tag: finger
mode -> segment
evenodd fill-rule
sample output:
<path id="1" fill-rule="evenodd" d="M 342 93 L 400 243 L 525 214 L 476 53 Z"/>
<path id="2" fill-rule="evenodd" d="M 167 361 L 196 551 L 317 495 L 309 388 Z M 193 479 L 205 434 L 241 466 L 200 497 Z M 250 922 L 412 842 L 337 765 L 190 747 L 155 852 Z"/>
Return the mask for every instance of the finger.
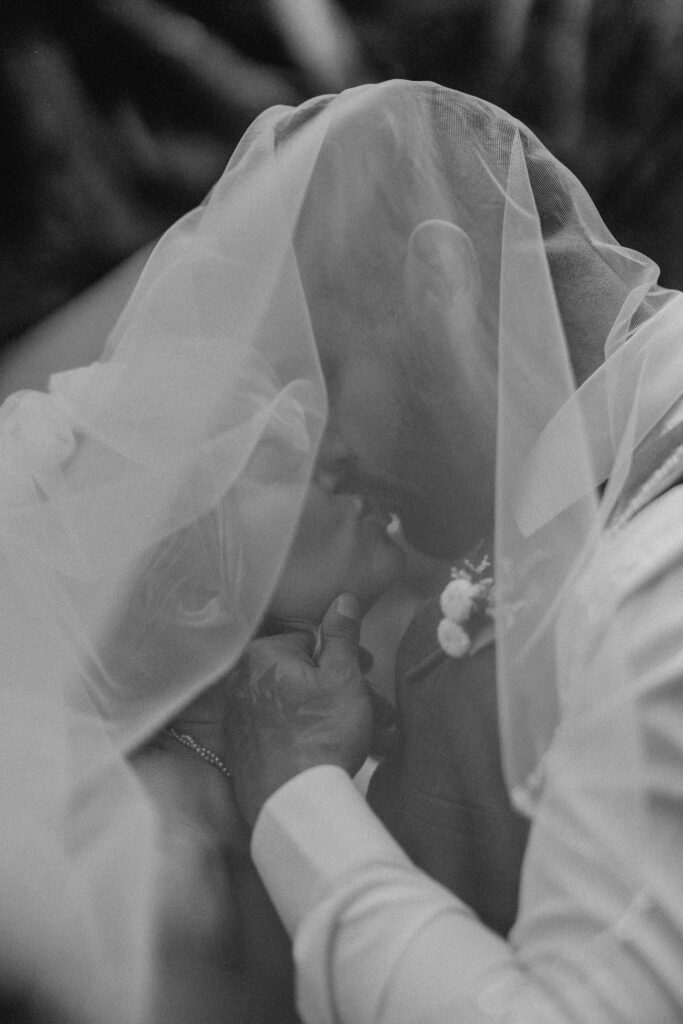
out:
<path id="1" fill-rule="evenodd" d="M 286 618 L 278 618 L 270 616 L 264 624 L 264 635 L 269 636 L 273 635 L 299 633 L 307 637 L 309 642 L 311 658 L 315 663 L 320 650 L 320 628 L 311 619 L 290 617 Z"/>
<path id="2" fill-rule="evenodd" d="M 356 675 L 359 671 L 360 604 L 353 594 L 343 594 L 338 597 L 325 614 L 321 624 L 322 636 L 322 651 L 318 661 L 320 668 L 337 674 Z"/>

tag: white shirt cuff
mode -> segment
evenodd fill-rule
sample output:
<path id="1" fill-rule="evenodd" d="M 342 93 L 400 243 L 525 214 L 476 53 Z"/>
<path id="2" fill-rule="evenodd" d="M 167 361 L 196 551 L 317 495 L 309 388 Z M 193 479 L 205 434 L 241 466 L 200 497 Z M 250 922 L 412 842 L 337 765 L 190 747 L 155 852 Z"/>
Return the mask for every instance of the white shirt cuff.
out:
<path id="1" fill-rule="evenodd" d="M 287 782 L 267 800 L 257 819 L 252 837 L 251 847 L 254 863 L 289 934 L 293 937 L 300 923 L 322 900 L 336 880 L 363 865 L 374 862 L 405 866 L 411 863 L 368 807 L 352 780 L 343 769 L 330 765 L 321 765 L 307 770 Z"/>

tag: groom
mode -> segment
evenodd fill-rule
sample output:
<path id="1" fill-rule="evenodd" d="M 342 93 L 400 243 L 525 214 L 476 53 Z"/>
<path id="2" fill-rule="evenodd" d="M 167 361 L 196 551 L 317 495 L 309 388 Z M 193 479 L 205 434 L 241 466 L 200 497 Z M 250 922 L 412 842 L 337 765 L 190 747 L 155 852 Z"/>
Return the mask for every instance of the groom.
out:
<path id="1" fill-rule="evenodd" d="M 441 613 L 437 597 L 425 606 L 403 636 L 396 661 L 398 742 L 373 775 L 367 797 L 371 807 L 416 864 L 470 905 L 488 926 L 505 935 L 515 920 L 521 862 L 527 835 L 527 822 L 512 809 L 503 780 L 498 739 L 494 647 L 492 642 L 462 660 L 440 657 L 436 631 Z M 425 554 L 454 561 L 492 536 L 493 471 L 490 440 L 473 431 L 465 419 L 457 424 L 448 397 L 454 386 L 443 369 L 447 362 L 436 359 L 423 365 L 419 391 L 430 396 L 428 419 L 404 398 L 407 382 L 400 363 L 374 362 L 371 352 L 357 350 L 337 368 L 329 423 L 319 457 L 323 466 L 346 463 L 345 489 L 368 494 L 371 500 L 399 514 L 407 539 Z M 267 643 L 257 657 L 268 657 Z M 273 657 L 281 658 L 274 644 Z"/>
<path id="2" fill-rule="evenodd" d="M 477 266 L 466 235 L 450 224 L 425 222 L 411 279 L 412 325 L 422 336 L 402 339 L 400 318 L 386 325 L 388 334 L 375 349 L 364 336 L 339 338 L 334 326 L 345 323 L 341 311 L 328 317 L 318 337 L 330 396 L 330 416 L 319 458 L 346 467 L 344 487 L 398 514 L 408 541 L 423 553 L 456 562 L 483 542 L 492 551 L 496 443 L 494 417 L 473 403 L 462 380 L 457 379 L 450 349 L 477 319 Z M 436 600 L 423 610 L 402 641 L 397 661 L 398 745 L 371 779 L 368 802 L 413 861 L 472 908 L 490 928 L 504 936 L 514 923 L 528 823 L 511 807 L 503 781 L 497 723 L 494 645 L 478 645 L 477 654 L 463 658 L 433 658 L 440 609 Z M 286 831 L 290 814 L 295 849 L 301 808 L 289 806 L 285 784 L 307 767 L 334 763 L 353 773 L 365 750 L 340 741 L 353 701 L 360 717 L 363 698 L 356 658 L 358 624 L 347 599 L 344 614 L 332 609 L 325 624 L 328 631 L 328 660 L 308 692 L 302 680 L 311 678 L 307 653 L 280 637 L 258 642 L 244 664 L 242 685 L 231 692 L 232 703 L 228 717 L 238 802 L 253 827 L 270 795 L 284 787 L 277 807 Z M 600 258 L 555 263 L 549 248 L 549 264 L 577 387 L 602 364 L 604 339 L 616 317 L 622 294 L 609 283 L 610 266 Z M 277 723 L 268 713 L 268 680 L 276 677 L 285 710 Z M 280 880 L 269 876 L 269 864 L 259 863 L 257 833 L 251 850 L 275 901 Z"/>
<path id="3" fill-rule="evenodd" d="M 463 330 L 475 319 L 476 269 L 468 239 L 453 226 L 431 221 L 419 247 L 421 258 L 414 267 L 413 297 L 423 338 L 418 364 L 404 348 L 400 332 L 376 351 L 361 337 L 346 337 L 342 346 L 332 331 L 321 355 L 330 394 L 330 416 L 319 459 L 338 471 L 343 466 L 344 490 L 365 494 L 375 503 L 399 515 L 407 541 L 424 554 L 454 561 L 493 537 L 495 442 L 491 420 L 469 404 L 445 346 L 454 343 L 438 318 L 446 316 Z M 510 805 L 502 776 L 497 724 L 494 647 L 490 643 L 464 659 L 438 658 L 436 628 L 441 613 L 436 599 L 421 612 L 404 637 L 397 660 L 398 745 L 371 779 L 368 802 L 415 863 L 461 898 L 494 930 L 505 935 L 514 921 L 527 824 Z M 304 767 L 333 761 L 352 771 L 358 768 L 351 751 L 339 748 L 314 694 L 302 704 L 299 720 L 317 718 L 317 733 L 301 729 L 296 715 L 282 726 L 292 746 L 279 739 L 265 706 L 260 719 L 257 692 L 269 703 L 265 677 L 274 665 L 280 687 L 300 694 L 308 654 L 277 637 L 258 642 L 246 662 L 242 705 L 236 691 L 229 715 L 232 750 L 239 749 L 235 766 L 237 797 L 252 826 L 269 795 Z M 563 300 L 562 281 L 557 281 L 557 298 L 573 349 L 574 372 L 579 383 L 600 364 L 603 329 L 593 301 L 578 309 Z M 359 623 L 332 610 L 329 623 L 334 677 L 351 673 Z M 576 287 L 569 273 L 587 274 L 582 290 L 601 289 L 599 276 L 579 267 L 563 271 L 569 297 Z"/>

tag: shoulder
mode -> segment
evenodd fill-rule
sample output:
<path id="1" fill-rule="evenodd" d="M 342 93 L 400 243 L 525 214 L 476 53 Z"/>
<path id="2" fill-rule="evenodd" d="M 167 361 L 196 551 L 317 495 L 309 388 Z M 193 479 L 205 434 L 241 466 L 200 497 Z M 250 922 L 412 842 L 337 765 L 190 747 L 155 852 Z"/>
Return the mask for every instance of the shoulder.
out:
<path id="1" fill-rule="evenodd" d="M 615 613 L 627 613 L 629 608 L 638 606 L 638 614 L 645 624 L 656 620 L 660 612 L 667 609 L 683 617 L 683 591 L 679 591 L 683 569 L 683 484 L 677 484 L 639 510 L 634 516 L 607 529 L 597 542 L 593 551 L 577 581 L 576 589 L 592 608 L 593 615 L 610 621 Z"/>
<path id="2" fill-rule="evenodd" d="M 683 657 L 683 484 L 679 484 L 658 497 L 626 522 L 608 529 L 598 540 L 573 584 L 560 619 L 560 640 L 567 640 L 569 630 L 576 638 L 572 645 L 577 666 L 594 659 L 600 651 L 608 648 L 621 665 L 642 674 L 650 660 L 661 661 L 666 653 L 680 650 Z"/>
<path id="3" fill-rule="evenodd" d="M 546 758 L 543 794 L 533 823 L 525 867 L 524 898 L 515 940 L 525 946 L 528 956 L 544 959 L 553 954 L 570 962 L 576 954 L 578 936 L 599 970 L 623 968 L 625 985 L 657 950 L 668 949 L 671 963 L 680 962 L 683 938 L 683 904 L 680 897 L 680 851 L 683 844 L 682 790 L 683 764 L 683 485 L 666 491 L 617 528 L 605 530 L 575 582 L 558 623 L 558 659 L 562 718 Z"/>

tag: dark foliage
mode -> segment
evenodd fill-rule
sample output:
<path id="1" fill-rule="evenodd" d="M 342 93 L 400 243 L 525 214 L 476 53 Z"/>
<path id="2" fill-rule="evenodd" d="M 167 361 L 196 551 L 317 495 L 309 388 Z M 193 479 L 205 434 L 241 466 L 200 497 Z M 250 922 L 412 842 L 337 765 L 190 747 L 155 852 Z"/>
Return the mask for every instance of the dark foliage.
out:
<path id="1" fill-rule="evenodd" d="M 352 37 L 353 54 L 341 55 L 335 72 L 321 69 L 304 24 L 287 27 L 286 0 L 8 0 L 0 8 L 0 116 L 5 132 L 0 154 L 0 343 L 21 332 L 157 234 L 201 198 L 222 169 L 234 145 L 252 118 L 271 103 L 297 103 L 314 93 L 390 76 L 429 79 L 491 99 L 526 121 L 583 180 L 619 240 L 647 252 L 661 264 L 664 283 L 683 288 L 683 250 L 678 238 L 683 217 L 683 7 L 640 0 L 420 0 L 324 0 L 337 16 L 340 44 Z"/>

